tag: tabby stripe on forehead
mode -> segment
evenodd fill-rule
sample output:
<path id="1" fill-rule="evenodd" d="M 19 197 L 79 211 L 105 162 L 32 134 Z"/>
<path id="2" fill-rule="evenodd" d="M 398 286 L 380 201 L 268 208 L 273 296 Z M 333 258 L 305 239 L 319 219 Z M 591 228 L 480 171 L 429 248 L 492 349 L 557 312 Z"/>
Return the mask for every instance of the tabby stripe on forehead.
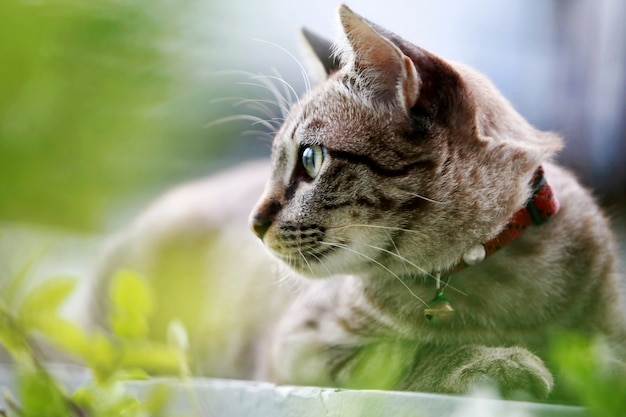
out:
<path id="1" fill-rule="evenodd" d="M 410 173 L 414 168 L 424 166 L 424 161 L 413 162 L 397 168 L 388 168 L 382 166 L 368 156 L 345 151 L 333 150 L 328 149 L 327 152 L 331 157 L 345 160 L 353 164 L 359 164 L 366 165 L 372 172 L 381 176 L 392 177 L 404 176 Z"/>
<path id="2" fill-rule="evenodd" d="M 374 209 L 389 210 L 396 206 L 395 202 L 391 199 L 383 195 L 379 195 L 378 197 L 370 198 L 362 196 L 351 199 L 328 199 L 324 201 L 323 210 L 335 210 L 344 207 L 349 207 L 360 206 Z"/>

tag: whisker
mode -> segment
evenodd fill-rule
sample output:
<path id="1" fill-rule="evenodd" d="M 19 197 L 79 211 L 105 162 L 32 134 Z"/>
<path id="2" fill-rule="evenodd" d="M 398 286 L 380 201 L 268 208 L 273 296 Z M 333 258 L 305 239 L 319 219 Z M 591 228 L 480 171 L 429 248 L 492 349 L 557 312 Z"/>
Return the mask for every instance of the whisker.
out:
<path id="1" fill-rule="evenodd" d="M 272 71 L 278 80 L 282 80 L 281 84 L 283 87 L 283 96 L 287 101 L 290 106 L 298 99 L 298 95 L 295 90 L 290 83 L 286 81 L 282 75 L 276 68 L 272 68 Z"/>
<path id="2" fill-rule="evenodd" d="M 251 86 L 255 87 L 262 88 L 270 92 L 274 97 L 277 107 L 280 109 L 282 117 L 286 119 L 289 113 L 289 108 L 292 104 L 287 97 L 286 99 L 275 85 L 268 80 L 272 79 L 277 80 L 288 85 L 286 81 L 281 79 L 277 77 L 265 75 L 259 75 L 251 78 L 252 79 L 258 79 L 264 82 L 260 84 L 249 82 L 241 82 L 237 85 L 247 86 Z"/>
<path id="3" fill-rule="evenodd" d="M 296 90 L 292 86 L 292 85 L 280 76 L 266 75 L 258 75 L 250 79 L 258 79 L 268 86 L 267 88 L 281 104 L 281 109 L 282 115 L 285 119 L 289 116 L 291 107 L 298 97 Z M 272 81 L 278 82 L 282 85 L 284 93 L 282 93 Z"/>
<path id="4" fill-rule="evenodd" d="M 268 121 L 257 116 L 243 114 L 239 115 L 228 116 L 209 122 L 203 126 L 207 128 L 222 124 L 231 122 L 236 121 L 251 121 L 253 125 L 261 125 L 268 129 L 268 130 L 275 131 L 275 127 Z"/>
<path id="5" fill-rule="evenodd" d="M 235 102 L 231 105 L 236 108 L 241 107 L 247 105 L 252 106 L 256 109 L 262 111 L 264 115 L 268 118 L 276 118 L 276 113 L 267 106 L 268 104 L 276 107 L 282 110 L 281 104 L 273 100 L 267 99 L 239 97 L 233 96 L 232 97 L 228 97 L 216 98 L 209 101 L 213 104 L 216 103 L 233 101 Z"/>
<path id="6" fill-rule="evenodd" d="M 273 140 L 274 135 L 268 132 L 257 130 L 247 130 L 239 133 L 240 136 L 245 137 L 249 137 L 251 136 L 258 140 L 262 143 L 266 145 L 271 152 L 271 144 Z"/>
<path id="7" fill-rule="evenodd" d="M 264 75 L 255 75 L 250 77 L 250 80 L 258 80 L 262 83 L 244 82 L 240 82 L 239 85 L 244 85 L 251 86 L 264 89 L 271 93 L 277 103 L 279 103 L 279 107 L 282 115 L 285 119 L 288 116 L 289 112 L 288 108 L 291 106 L 290 98 L 285 97 L 273 81 L 279 80 L 282 83 L 286 83 L 286 81 L 274 76 Z"/>
<path id="8" fill-rule="evenodd" d="M 295 279 L 295 276 L 290 272 L 295 269 L 292 261 L 290 259 L 287 264 L 288 269 L 279 268 L 282 276 L 274 281 L 274 285 L 281 286 L 288 285 L 297 293 L 302 291 L 306 285 L 306 281 L 299 279 Z"/>
<path id="9" fill-rule="evenodd" d="M 273 120 L 279 120 L 281 123 L 285 120 L 284 117 L 276 117 L 276 114 L 268 108 L 267 104 L 274 106 L 280 109 L 282 115 L 283 114 L 289 111 L 278 103 L 272 100 L 266 99 L 245 99 L 234 103 L 233 107 L 238 107 L 248 105 L 252 106 L 260 110 L 262 110 L 267 117 Z"/>
<path id="10" fill-rule="evenodd" d="M 305 91 L 311 91 L 311 85 L 310 80 L 302 63 L 290 52 L 285 48 L 275 43 L 268 41 L 259 39 L 255 39 L 256 41 L 268 44 L 273 46 L 277 48 L 287 54 L 298 66 L 301 72 L 302 77 L 305 85 Z"/>
<path id="11" fill-rule="evenodd" d="M 421 302 L 424 306 L 428 307 L 428 305 L 424 300 L 414 293 L 408 285 L 396 274 L 388 268 L 379 262 L 372 258 L 362 253 L 352 249 L 346 245 L 342 244 L 321 241 L 320 244 L 323 244 L 336 247 L 342 248 L 363 257 L 368 260 L 379 266 L 388 272 L 402 284 L 414 298 Z"/>
<path id="12" fill-rule="evenodd" d="M 388 231 L 385 231 L 386 234 L 389 240 L 392 244 L 395 250 L 398 255 L 400 254 L 400 252 L 394 240 L 391 236 Z"/>
<path id="13" fill-rule="evenodd" d="M 425 269 L 419 266 L 413 262 L 409 260 L 400 254 L 397 247 L 391 238 L 391 240 L 395 248 L 398 253 L 395 253 L 386 249 L 372 245 L 366 244 L 353 239 L 345 238 L 340 238 L 340 239 L 357 243 L 379 251 L 393 256 L 399 259 L 403 262 L 413 267 L 423 274 L 432 279 L 436 280 L 438 279 L 437 275 L 433 275 Z M 450 284 L 446 286 L 456 292 L 464 296 L 468 296 L 468 294 Z"/>
<path id="14" fill-rule="evenodd" d="M 401 189 L 401 191 L 402 191 L 410 195 L 424 200 L 435 204 L 439 204 L 444 205 L 450 203 L 447 201 L 440 201 L 429 198 L 420 194 Z"/>
<path id="15" fill-rule="evenodd" d="M 269 92 L 274 97 L 274 101 L 267 101 L 270 103 L 276 105 L 284 119 L 290 114 L 288 109 L 292 103 L 290 99 L 285 97 L 272 80 L 277 80 L 284 84 L 290 85 L 287 82 L 279 77 L 263 75 L 245 71 L 219 71 L 211 73 L 217 76 L 230 75 L 236 75 L 248 77 L 248 80 L 257 80 L 261 83 L 249 82 L 235 82 L 236 85 L 249 86 L 263 89 Z"/>
<path id="16" fill-rule="evenodd" d="M 353 223 L 355 224 L 336 225 L 332 225 L 325 227 L 328 229 L 341 229 L 351 227 L 357 227 L 374 228 L 394 231 L 398 231 L 417 234 L 427 237 L 424 233 L 417 230 L 408 229 L 399 227 L 387 226 L 379 225 L 365 224 L 361 224 Z"/>
<path id="17" fill-rule="evenodd" d="M 314 257 L 326 270 L 328 274 L 328 276 L 332 276 L 333 275 L 327 266 L 320 257 L 313 253 L 309 251 L 308 253 L 309 255 Z"/>
<path id="18" fill-rule="evenodd" d="M 299 254 L 303 260 L 304 261 L 303 265 L 306 264 L 312 275 L 315 275 L 313 270 L 310 264 L 303 253 L 299 247 L 298 246 L 297 250 Z"/>

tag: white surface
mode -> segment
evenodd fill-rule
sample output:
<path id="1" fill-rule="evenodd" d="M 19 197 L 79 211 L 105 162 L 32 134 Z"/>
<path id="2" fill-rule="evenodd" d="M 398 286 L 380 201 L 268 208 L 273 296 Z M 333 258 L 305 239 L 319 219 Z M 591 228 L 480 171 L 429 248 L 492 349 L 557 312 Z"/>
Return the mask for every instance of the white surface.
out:
<path id="1" fill-rule="evenodd" d="M 531 417 L 540 416 L 561 417 L 588 416 L 582 408 L 500 400 L 486 398 L 466 397 L 421 393 L 362 390 L 341 390 L 329 388 L 278 386 L 268 383 L 200 378 L 196 378 L 183 382 L 173 379 L 155 379 L 147 381 L 133 381 L 126 383 L 127 390 L 140 398 L 155 385 L 165 383 L 171 390 L 170 412 L 176 415 L 211 417 L 370 417 L 377 416 L 428 417 Z M 55 369 L 54 373 L 70 390 L 75 389 L 89 378 L 83 368 L 63 366 Z M 0 368 L 0 387 L 11 389 L 14 381 L 10 368 Z"/>

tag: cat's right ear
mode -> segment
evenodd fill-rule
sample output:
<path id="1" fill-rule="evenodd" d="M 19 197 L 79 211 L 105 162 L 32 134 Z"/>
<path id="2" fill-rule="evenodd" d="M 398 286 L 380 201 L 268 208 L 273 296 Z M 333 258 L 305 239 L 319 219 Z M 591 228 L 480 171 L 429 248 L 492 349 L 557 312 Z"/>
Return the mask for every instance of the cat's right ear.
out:
<path id="1" fill-rule="evenodd" d="M 341 61 L 347 66 L 364 91 L 365 95 L 371 102 L 385 107 L 400 105 L 408 112 L 415 104 L 418 98 L 421 84 L 421 80 L 414 62 L 396 45 L 378 31 L 364 19 L 352 11 L 347 6 L 341 5 L 338 11 L 342 34 L 338 48 Z"/>
<path id="2" fill-rule="evenodd" d="M 310 61 L 316 68 L 313 69 L 317 79 L 321 80 L 325 79 L 334 72 L 340 69 L 341 63 L 339 59 L 333 52 L 333 43 L 325 38 L 313 32 L 306 28 L 302 28 L 301 32 L 304 40 L 304 43 L 310 53 L 311 57 Z"/>

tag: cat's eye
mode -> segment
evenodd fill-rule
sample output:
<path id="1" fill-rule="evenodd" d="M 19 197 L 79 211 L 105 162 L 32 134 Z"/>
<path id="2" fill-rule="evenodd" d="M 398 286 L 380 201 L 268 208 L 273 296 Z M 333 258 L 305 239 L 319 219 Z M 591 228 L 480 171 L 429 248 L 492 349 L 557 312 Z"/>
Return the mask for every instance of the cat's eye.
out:
<path id="1" fill-rule="evenodd" d="M 302 149 L 301 158 L 302 165 L 307 175 L 311 178 L 315 178 L 318 174 L 321 168 L 326 155 L 326 150 L 323 146 L 317 145 L 310 145 L 312 146 L 307 146 Z"/>

